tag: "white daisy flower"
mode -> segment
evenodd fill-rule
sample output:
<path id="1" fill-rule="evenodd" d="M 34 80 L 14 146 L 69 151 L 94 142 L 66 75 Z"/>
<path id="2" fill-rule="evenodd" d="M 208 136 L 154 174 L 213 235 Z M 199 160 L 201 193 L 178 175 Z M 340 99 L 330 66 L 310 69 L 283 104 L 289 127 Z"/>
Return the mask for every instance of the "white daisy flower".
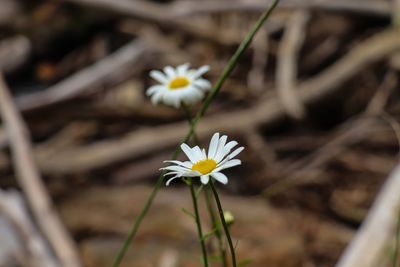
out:
<path id="1" fill-rule="evenodd" d="M 205 92 L 211 88 L 211 83 L 207 80 L 200 77 L 209 70 L 209 66 L 203 66 L 198 69 L 189 69 L 189 64 L 187 63 L 174 68 L 170 66 L 164 67 L 164 72 L 154 70 L 150 72 L 150 76 L 161 84 L 151 86 L 147 91 L 146 95 L 151 96 L 151 100 L 154 105 L 161 103 L 179 108 L 182 103 L 189 105 L 193 105 L 199 101 L 204 97 Z"/>
<path id="2" fill-rule="evenodd" d="M 227 143 L 227 135 L 220 136 L 219 133 L 215 133 L 210 142 L 209 149 L 207 155 L 205 148 L 201 149 L 197 146 L 190 148 L 187 144 L 182 143 L 181 148 L 185 154 L 186 154 L 190 161 L 183 162 L 176 160 L 164 161 L 173 164 L 160 170 L 166 170 L 169 172 L 165 175 L 175 175 L 166 182 L 167 187 L 171 181 L 177 178 L 184 177 L 200 177 L 201 183 L 206 184 L 209 182 L 210 176 L 216 180 L 224 184 L 228 184 L 228 178 L 221 171 L 227 168 L 242 164 L 239 159 L 233 159 L 245 148 L 243 147 L 236 148 L 232 153 L 231 151 L 238 143 L 235 141 L 231 141 Z"/>

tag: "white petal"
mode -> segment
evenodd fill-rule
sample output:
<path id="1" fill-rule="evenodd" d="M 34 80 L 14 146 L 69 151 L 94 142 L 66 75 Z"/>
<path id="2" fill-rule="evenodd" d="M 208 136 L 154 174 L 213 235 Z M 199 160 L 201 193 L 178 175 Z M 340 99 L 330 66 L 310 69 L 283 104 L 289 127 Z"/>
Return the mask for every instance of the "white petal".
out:
<path id="1" fill-rule="evenodd" d="M 183 162 L 176 160 L 167 160 L 163 162 L 167 163 L 171 163 L 185 167 L 190 169 L 192 166 L 191 162 L 187 161 Z"/>
<path id="2" fill-rule="evenodd" d="M 203 155 L 201 150 L 199 146 L 196 146 L 192 148 L 192 152 L 195 156 L 197 159 L 197 161 L 200 161 L 205 159 L 207 158 L 203 158 Z"/>
<path id="3" fill-rule="evenodd" d="M 209 71 L 210 67 L 207 65 L 205 65 L 194 71 L 193 76 L 195 78 L 197 78 L 201 76 L 208 71 Z"/>
<path id="4" fill-rule="evenodd" d="M 203 184 L 207 184 L 209 181 L 209 175 L 203 175 L 201 176 L 200 177 L 201 181 Z"/>
<path id="5" fill-rule="evenodd" d="M 204 94 L 200 91 L 199 90 L 194 88 L 195 87 L 191 87 L 182 97 L 183 101 L 188 105 L 192 105 L 198 102 L 203 98 Z"/>
<path id="6" fill-rule="evenodd" d="M 146 95 L 149 96 L 157 92 L 162 90 L 165 87 L 162 85 L 154 85 L 150 87 L 149 87 L 146 92 Z"/>
<path id="7" fill-rule="evenodd" d="M 156 70 L 153 70 L 150 72 L 150 76 L 155 80 L 161 83 L 166 84 L 168 83 L 168 80 L 166 76 L 161 72 Z"/>
<path id="8" fill-rule="evenodd" d="M 229 142 L 225 145 L 222 153 L 221 153 L 217 156 L 215 158 L 216 161 L 219 162 L 227 155 L 228 155 L 232 148 L 236 146 L 238 143 L 235 141 L 231 141 Z"/>
<path id="9" fill-rule="evenodd" d="M 202 175 L 201 173 L 197 171 L 191 171 L 193 170 L 186 172 L 181 176 L 188 177 L 198 177 Z"/>
<path id="10" fill-rule="evenodd" d="M 169 79 L 174 79 L 172 78 L 176 77 L 176 73 L 173 67 L 169 66 L 165 66 L 167 67 L 163 67 L 165 68 L 163 69 Z"/>
<path id="11" fill-rule="evenodd" d="M 159 169 L 162 170 L 175 171 L 184 172 L 188 171 L 188 169 L 184 167 L 175 165 L 171 165 L 173 166 L 169 166 L 161 168 Z"/>
<path id="12" fill-rule="evenodd" d="M 232 152 L 232 153 L 228 155 L 228 158 L 232 159 L 233 158 L 239 154 L 240 152 L 244 150 L 244 147 L 240 147 L 236 149 Z"/>
<path id="13" fill-rule="evenodd" d="M 207 156 L 206 151 L 203 147 L 202 151 L 202 155 L 204 159 L 207 159 Z"/>
<path id="14" fill-rule="evenodd" d="M 151 98 L 151 101 L 153 105 L 157 105 L 161 100 L 163 97 L 163 93 L 159 91 L 160 92 L 155 93 Z"/>
<path id="15" fill-rule="evenodd" d="M 180 175 L 183 173 L 175 171 L 171 171 L 163 175 L 166 177 L 166 176 L 179 174 Z"/>
<path id="16" fill-rule="evenodd" d="M 215 132 L 211 139 L 208 152 L 208 158 L 214 158 L 215 154 L 216 151 L 218 146 L 219 140 L 219 133 L 217 132 L 216 134 Z"/>
<path id="17" fill-rule="evenodd" d="M 238 159 L 234 159 L 229 161 L 228 161 L 223 164 L 219 165 L 218 167 L 214 169 L 214 172 L 218 172 L 224 169 L 230 168 L 231 167 L 236 166 L 241 164 L 241 161 Z"/>
<path id="18" fill-rule="evenodd" d="M 204 79 L 196 79 L 193 83 L 194 85 L 201 89 L 207 90 L 211 88 L 211 84 L 208 80 Z"/>
<path id="19" fill-rule="evenodd" d="M 227 176 L 222 173 L 218 172 L 215 172 L 211 174 L 211 176 L 221 183 L 223 184 L 227 184 L 228 183 L 228 179 Z"/>
<path id="20" fill-rule="evenodd" d="M 221 137 L 220 137 L 217 149 L 215 153 L 214 159 L 218 158 L 222 158 L 220 157 L 223 156 L 223 153 L 225 145 L 227 140 L 227 136 L 225 135 Z"/>
<path id="21" fill-rule="evenodd" d="M 177 109 L 179 109 L 181 104 L 181 102 L 179 98 L 174 98 L 173 101 L 173 106 Z"/>
<path id="22" fill-rule="evenodd" d="M 192 150 L 187 144 L 183 143 L 184 144 L 180 144 L 182 145 L 180 146 L 182 150 L 187 156 L 192 163 L 196 163 L 197 162 L 195 154 L 194 156 Z"/>
<path id="23" fill-rule="evenodd" d="M 178 178 L 182 177 L 178 175 L 175 176 L 167 180 L 166 185 L 167 186 L 169 186 L 170 182 L 175 179 Z"/>
<path id="24" fill-rule="evenodd" d="M 185 64 L 180 65 L 176 68 L 177 70 L 177 74 L 180 76 L 185 76 L 188 69 L 190 65 L 189 63 L 185 63 Z"/>

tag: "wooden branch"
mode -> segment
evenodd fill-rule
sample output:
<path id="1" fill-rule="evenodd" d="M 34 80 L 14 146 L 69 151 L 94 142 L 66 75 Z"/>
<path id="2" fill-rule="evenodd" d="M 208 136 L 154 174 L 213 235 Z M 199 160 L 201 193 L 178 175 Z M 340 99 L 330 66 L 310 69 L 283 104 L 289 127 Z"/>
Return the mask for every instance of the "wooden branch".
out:
<path id="1" fill-rule="evenodd" d="M 0 110 L 1 116 L 11 148 L 13 162 L 19 183 L 28 200 L 31 210 L 41 230 L 48 240 L 54 250 L 63 267 L 77 267 L 81 266 L 79 261 L 78 254 L 72 240 L 63 226 L 60 220 L 43 183 L 33 158 L 32 149 L 29 139 L 29 133 L 23 121 L 14 104 L 11 96 L 1 74 L 0 75 Z"/>
<path id="2" fill-rule="evenodd" d="M 383 17 L 389 17 L 391 13 L 391 8 L 389 3 L 380 1 L 345 0 L 326 1 L 313 0 L 281 0 L 279 4 L 279 8 L 298 9 L 304 9 L 319 10 L 337 12 L 346 12 L 363 15 L 367 15 Z M 219 12 L 245 11 L 250 12 L 258 12 L 266 9 L 272 2 L 272 0 L 239 0 L 235 1 L 229 0 L 221 1 L 203 0 L 201 5 L 196 4 L 196 2 L 182 0 L 173 2 L 173 7 L 169 10 L 177 17 L 191 16 L 199 14 L 207 14 Z"/>
<path id="3" fill-rule="evenodd" d="M 175 1 L 171 4 L 157 4 L 150 2 L 137 0 L 133 2 L 128 0 L 64 0 L 71 2 L 104 9 L 142 19 L 160 23 L 170 22 L 175 19 L 182 17 L 189 17 L 200 14 L 207 14 L 219 12 L 245 11 L 250 12 L 259 12 L 264 10 L 272 4 L 273 0 L 240 0 L 236 1 L 230 0 L 221 1 L 207 0 L 202 1 L 201 5 L 194 1 Z M 280 7 L 294 9 L 292 8 L 314 9 L 339 12 L 350 12 L 358 14 L 363 14 L 376 16 L 389 17 L 391 13 L 391 8 L 389 3 L 380 1 L 344 0 L 327 1 L 313 0 L 281 0 Z"/>
<path id="4" fill-rule="evenodd" d="M 28 38 L 24 36 L 18 36 L 10 38 L 0 41 L 0 69 L 4 71 L 5 73 L 10 72 L 21 66 L 27 60 L 29 55 L 31 51 L 31 44 Z M 0 1 L 0 7 L 1 5 L 1 0 Z"/>
<path id="5" fill-rule="evenodd" d="M 0 25 L 3 26 L 6 24 L 10 24 L 15 18 L 18 14 L 21 9 L 21 3 L 17 1 L 11 0 L 0 0 L 0 7 L 1 5 L 0 14 Z"/>
<path id="6" fill-rule="evenodd" d="M 295 12 L 288 20 L 284 35 L 280 44 L 278 54 L 277 71 L 276 69 L 277 90 L 278 96 L 289 116 L 297 120 L 304 119 L 306 114 L 306 110 L 298 95 L 296 90 L 297 80 L 297 66 L 298 54 L 303 44 L 306 33 L 306 28 L 309 15 L 305 10 L 300 10 Z"/>
<path id="7" fill-rule="evenodd" d="M 348 150 L 348 146 L 366 137 L 370 133 L 369 129 L 376 129 L 377 125 L 376 118 L 383 113 L 391 92 L 396 88 L 397 82 L 397 78 L 393 71 L 389 71 L 385 76 L 383 83 L 372 98 L 363 114 L 354 120 L 350 120 L 342 124 L 334 134 L 334 138 L 328 142 L 314 150 L 310 155 L 306 156 L 286 167 L 280 173 L 280 178 L 277 182 L 265 189 L 264 194 L 267 196 L 278 193 L 290 187 L 311 182 L 315 182 L 321 175 L 321 167 L 329 161 Z"/>
<path id="8" fill-rule="evenodd" d="M 187 130 L 187 122 L 180 122 L 167 125 L 149 128 L 143 128 L 133 132 L 117 140 L 103 141 L 77 148 L 66 149 L 51 157 L 40 157 L 40 153 L 37 153 L 39 163 L 42 170 L 48 173 L 66 173 L 86 171 L 106 166 L 118 162 L 141 156 L 173 146 L 179 143 Z M 304 104 L 310 104 L 337 92 L 340 88 L 339 86 L 369 65 L 390 55 L 400 49 L 399 31 L 392 30 L 377 34 L 355 47 L 345 56 L 323 72 L 317 77 L 301 84 L 298 89 L 299 94 Z M 214 115 L 203 118 L 200 123 L 197 132 L 200 138 L 205 137 L 216 131 L 241 133 L 245 130 L 261 125 L 266 126 L 274 123 L 285 116 L 285 109 L 275 96 L 264 100 L 249 109 Z"/>
<path id="9" fill-rule="evenodd" d="M 0 189 L 0 218 L 6 217 L 10 223 L 13 230 L 8 229 L 8 235 L 11 238 L 2 238 L 7 235 L 1 235 L 0 243 L 1 253 L 4 256 L 8 249 L 11 255 L 13 252 L 13 245 L 19 245 L 14 252 L 21 253 L 22 260 L 26 267 L 60 267 L 51 250 L 48 245 L 34 225 L 33 225 L 25 204 L 21 195 L 15 191 L 4 191 Z M 9 266 L 3 261 L 7 260 L 0 256 L 0 266 Z M 0 222 L 0 228 L 3 226 Z M 6 230 L 7 229 L 0 230 L 0 232 Z M 1 244 L 1 242 L 5 242 L 5 244 Z M 23 253 L 25 251 L 28 253 Z"/>
<path id="10" fill-rule="evenodd" d="M 267 69 L 268 60 L 269 42 L 269 36 L 267 30 L 264 28 L 262 28 L 255 37 L 252 44 L 253 51 L 252 60 L 252 66 L 248 73 L 247 80 L 247 85 L 251 93 L 255 95 L 260 95 L 264 91 L 265 87 L 265 69 Z"/>
<path id="11" fill-rule="evenodd" d="M 173 5 L 165 5 L 157 4 L 147 1 L 135 0 L 134 2 L 129 0 L 63 0 L 95 8 L 100 8 L 109 11 L 116 12 L 116 13 L 130 17 L 137 18 L 150 23 L 159 25 L 161 27 L 165 28 L 165 27 L 180 31 L 204 40 L 222 45 L 231 45 L 230 41 L 220 37 L 219 33 L 208 27 L 204 27 L 190 20 L 178 20 L 174 15 Z"/>
<path id="12" fill-rule="evenodd" d="M 387 255 L 387 250 L 392 239 L 395 233 L 396 224 L 399 219 L 400 205 L 400 165 L 397 165 L 388 178 L 381 190 L 361 227 L 354 238 L 344 252 L 339 261 L 335 266 L 338 267 L 360 267 L 358 266 L 369 267 L 382 266 L 380 261 L 383 255 Z"/>
<path id="13" fill-rule="evenodd" d="M 43 91 L 26 95 L 20 96 L 16 98 L 16 104 L 21 111 L 26 111 L 54 104 L 71 99 L 78 96 L 89 94 L 104 88 L 108 88 L 124 80 L 131 75 L 137 69 L 136 65 L 149 51 L 149 44 L 141 41 L 132 41 L 115 52 L 91 66 L 88 67 L 76 73 L 55 85 Z"/>

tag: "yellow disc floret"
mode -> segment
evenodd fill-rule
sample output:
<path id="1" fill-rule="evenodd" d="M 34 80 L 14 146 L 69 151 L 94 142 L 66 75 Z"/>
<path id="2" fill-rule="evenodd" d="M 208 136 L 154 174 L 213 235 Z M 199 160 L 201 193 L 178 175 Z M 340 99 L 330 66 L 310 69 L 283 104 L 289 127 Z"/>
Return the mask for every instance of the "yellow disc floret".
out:
<path id="1" fill-rule="evenodd" d="M 190 82 L 186 77 L 176 77 L 176 78 L 170 81 L 169 85 L 169 89 L 171 90 L 175 90 L 180 89 L 187 86 Z"/>
<path id="2" fill-rule="evenodd" d="M 202 160 L 194 164 L 191 169 L 194 171 L 197 171 L 204 175 L 209 173 L 216 168 L 217 164 L 213 159 L 204 159 L 206 160 Z"/>

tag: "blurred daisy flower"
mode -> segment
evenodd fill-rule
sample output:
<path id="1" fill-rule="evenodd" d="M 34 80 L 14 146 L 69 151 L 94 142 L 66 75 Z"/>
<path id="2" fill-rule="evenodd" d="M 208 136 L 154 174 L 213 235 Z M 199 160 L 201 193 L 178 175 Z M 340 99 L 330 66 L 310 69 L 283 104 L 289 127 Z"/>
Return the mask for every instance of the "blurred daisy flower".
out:
<path id="1" fill-rule="evenodd" d="M 186 161 L 182 162 L 177 160 L 164 161 L 172 165 L 160 169 L 167 171 L 166 175 L 173 175 L 173 177 L 169 179 L 166 184 L 168 186 L 171 181 L 177 178 L 186 177 L 200 177 L 200 179 L 203 184 L 207 184 L 210 180 L 210 176 L 216 180 L 224 184 L 228 184 L 228 178 L 220 171 L 241 164 L 240 159 L 234 159 L 245 147 L 241 147 L 237 148 L 231 152 L 231 151 L 238 143 L 235 141 L 231 141 L 227 143 L 227 135 L 220 136 L 219 133 L 215 133 L 212 137 L 209 147 L 208 154 L 206 154 L 206 149 L 201 149 L 197 146 L 190 148 L 187 144 L 182 143 L 181 148 L 190 161 Z"/>
<path id="2" fill-rule="evenodd" d="M 150 76 L 160 84 L 151 86 L 147 91 L 146 94 L 151 97 L 152 104 L 157 104 L 161 103 L 178 108 L 183 104 L 192 105 L 200 101 L 204 96 L 205 92 L 211 88 L 211 83 L 207 80 L 200 77 L 209 70 L 209 66 L 203 66 L 198 69 L 189 69 L 189 64 L 187 63 L 174 68 L 170 66 L 164 67 L 164 72 L 154 70 L 150 72 Z"/>

